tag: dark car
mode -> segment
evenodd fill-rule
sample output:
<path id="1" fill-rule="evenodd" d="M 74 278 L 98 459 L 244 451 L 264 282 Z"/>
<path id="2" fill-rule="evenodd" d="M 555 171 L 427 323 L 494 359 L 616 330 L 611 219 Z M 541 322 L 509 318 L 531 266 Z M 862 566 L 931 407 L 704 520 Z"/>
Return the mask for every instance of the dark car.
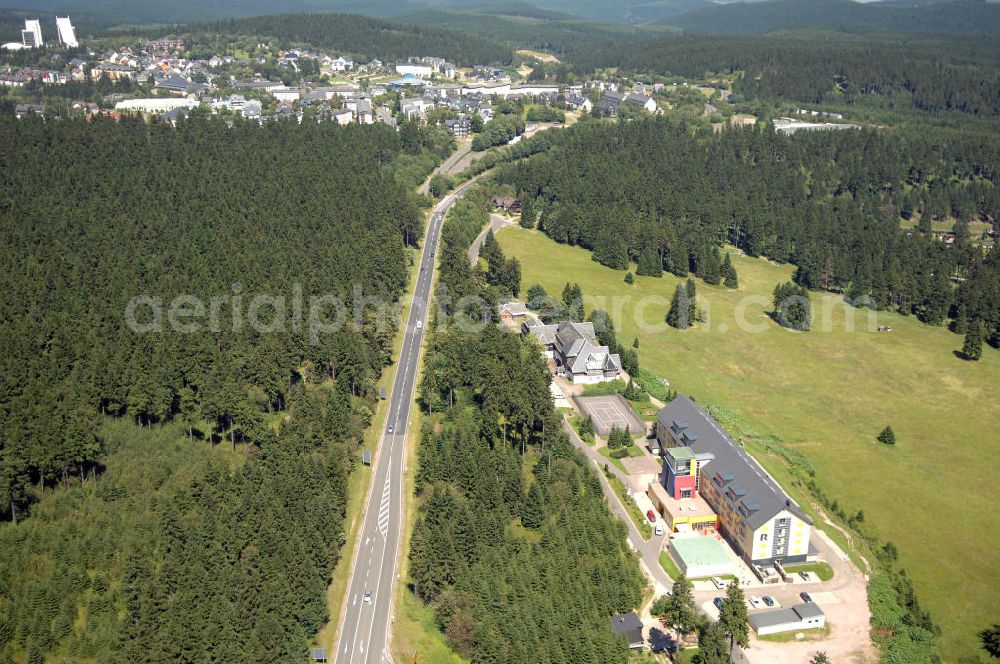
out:
<path id="1" fill-rule="evenodd" d="M 769 607 L 773 607 L 775 605 L 775 601 L 772 597 L 768 595 L 763 595 L 762 599 L 765 605 Z"/>
<path id="2" fill-rule="evenodd" d="M 799 595 L 802 600 L 807 603 L 811 603 L 812 599 L 808 592 L 801 592 Z"/>
<path id="3" fill-rule="evenodd" d="M 713 602 L 717 609 L 722 610 L 723 603 L 723 599 L 720 597 L 715 597 L 713 601 Z"/>

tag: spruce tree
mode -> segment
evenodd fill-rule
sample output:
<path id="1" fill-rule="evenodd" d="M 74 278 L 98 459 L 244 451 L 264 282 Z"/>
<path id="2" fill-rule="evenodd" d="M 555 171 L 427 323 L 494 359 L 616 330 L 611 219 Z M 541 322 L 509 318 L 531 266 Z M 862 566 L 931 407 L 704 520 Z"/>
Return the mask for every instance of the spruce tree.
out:
<path id="1" fill-rule="evenodd" d="M 737 272 L 731 261 L 730 255 L 727 251 L 725 255 L 722 266 L 722 270 L 723 282 L 726 287 L 732 289 L 736 289 L 739 285 Z"/>
<path id="2" fill-rule="evenodd" d="M 705 264 L 702 270 L 702 277 L 705 282 L 711 285 L 719 285 L 722 276 L 721 269 L 721 264 L 718 249 L 713 247 L 711 251 L 706 252 L 705 259 Z"/>
<path id="3" fill-rule="evenodd" d="M 659 248 L 652 245 L 647 245 L 639 254 L 636 273 L 639 275 L 658 277 L 662 275 L 663 262 L 661 257 Z"/>
<path id="4" fill-rule="evenodd" d="M 698 320 L 697 316 L 696 301 L 696 286 L 694 281 L 690 278 L 686 281 L 686 292 L 688 312 L 688 322 L 689 326 L 694 324 Z"/>
<path id="5" fill-rule="evenodd" d="M 669 255 L 670 271 L 675 275 L 682 278 L 687 276 L 689 271 L 689 255 L 686 247 L 679 239 L 671 244 L 669 251 Z"/>
<path id="6" fill-rule="evenodd" d="M 689 309 L 686 288 L 681 284 L 677 284 L 670 308 L 665 319 L 666 323 L 672 327 L 682 330 L 688 328 L 691 324 L 689 314 Z"/>
<path id="7" fill-rule="evenodd" d="M 633 275 L 631 271 L 630 271 L 628 272 L 627 272 L 624 278 L 624 282 L 630 285 L 634 283 L 634 279 Z"/>
<path id="8" fill-rule="evenodd" d="M 539 485 L 539 481 L 535 480 L 532 484 L 524 500 L 521 510 L 521 522 L 524 527 L 532 529 L 536 529 L 540 527 L 544 519 L 544 502 L 542 493 Z"/>
<path id="9" fill-rule="evenodd" d="M 983 323 L 977 319 L 969 324 L 963 345 L 962 354 L 966 360 L 973 361 L 978 361 L 982 355 L 982 339 L 984 335 Z"/>
<path id="10" fill-rule="evenodd" d="M 878 441 L 884 444 L 889 445 L 894 445 L 896 442 L 896 438 L 893 430 L 890 426 L 886 426 L 880 433 L 877 438 Z"/>
<path id="11" fill-rule="evenodd" d="M 520 226 L 526 229 L 533 229 L 535 226 L 535 218 L 534 199 L 531 197 L 526 195 L 522 196 L 520 220 Z"/>
<path id="12" fill-rule="evenodd" d="M 719 624 L 724 633 L 729 636 L 729 648 L 730 654 L 735 646 L 745 648 L 749 643 L 749 624 L 748 613 L 744 594 L 737 581 L 733 580 L 728 585 L 725 598 L 720 611 Z"/>

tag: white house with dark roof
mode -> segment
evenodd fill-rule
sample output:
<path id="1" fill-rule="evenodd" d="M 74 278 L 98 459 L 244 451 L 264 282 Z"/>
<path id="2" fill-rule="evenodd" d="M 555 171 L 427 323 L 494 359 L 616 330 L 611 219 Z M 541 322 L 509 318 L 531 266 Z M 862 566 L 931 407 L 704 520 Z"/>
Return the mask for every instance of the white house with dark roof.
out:
<path id="1" fill-rule="evenodd" d="M 657 413 L 656 435 L 662 450 L 687 448 L 691 453 L 686 464 L 676 465 L 665 460 L 662 479 L 668 492 L 677 487 L 702 497 L 716 513 L 718 529 L 740 557 L 749 563 L 764 566 L 776 562 L 791 563 L 807 561 L 812 521 L 771 477 L 732 439 L 710 415 L 686 396 L 679 396 Z"/>
<path id="2" fill-rule="evenodd" d="M 551 325 L 546 325 L 534 318 L 522 324 L 522 332 L 536 338 L 541 344 L 546 356 L 555 360 L 557 373 L 563 374 L 570 380 L 576 383 L 590 384 L 615 380 L 620 376 L 622 369 L 620 355 L 610 352 L 609 348 L 598 344 L 594 327 L 592 322 L 579 323 L 566 321 Z"/>

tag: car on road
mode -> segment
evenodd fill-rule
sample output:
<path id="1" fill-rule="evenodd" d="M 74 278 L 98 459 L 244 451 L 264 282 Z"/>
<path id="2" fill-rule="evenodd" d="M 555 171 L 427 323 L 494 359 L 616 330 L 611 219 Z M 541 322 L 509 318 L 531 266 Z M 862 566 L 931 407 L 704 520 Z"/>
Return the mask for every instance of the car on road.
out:
<path id="1" fill-rule="evenodd" d="M 391 424 L 388 428 L 388 433 L 391 434 L 393 433 L 393 427 Z"/>
<path id="2" fill-rule="evenodd" d="M 719 577 L 716 576 L 711 578 L 712 583 L 719 589 L 723 591 L 726 587 L 725 582 Z"/>
<path id="3" fill-rule="evenodd" d="M 752 608 L 756 609 L 761 607 L 761 599 L 755 595 L 751 595 L 746 599 Z"/>
<path id="4" fill-rule="evenodd" d="M 713 600 L 713 604 L 715 605 L 717 609 L 721 611 L 722 609 L 723 603 L 723 599 L 720 597 L 715 597 Z"/>
<path id="5" fill-rule="evenodd" d="M 762 596 L 762 600 L 766 606 L 771 607 L 775 606 L 776 602 L 773 597 L 767 595 Z"/>
<path id="6" fill-rule="evenodd" d="M 371 590 L 366 590 L 363 596 L 363 602 L 367 603 L 371 603 L 372 601 L 372 594 Z"/>
<path id="7" fill-rule="evenodd" d="M 803 602 L 810 603 L 812 602 L 812 598 L 808 592 L 801 592 L 799 595 Z"/>
<path id="8" fill-rule="evenodd" d="M 654 530 L 655 534 L 655 535 L 660 536 L 664 535 L 665 529 L 664 531 L 664 527 L 662 523 L 656 523 Z"/>
<path id="9" fill-rule="evenodd" d="M 656 521 L 656 516 L 654 511 L 652 510 L 648 510 L 646 514 L 646 515 L 650 522 L 655 523 Z"/>
<path id="10" fill-rule="evenodd" d="M 418 320 L 416 324 L 416 329 L 422 329 L 422 320 Z"/>

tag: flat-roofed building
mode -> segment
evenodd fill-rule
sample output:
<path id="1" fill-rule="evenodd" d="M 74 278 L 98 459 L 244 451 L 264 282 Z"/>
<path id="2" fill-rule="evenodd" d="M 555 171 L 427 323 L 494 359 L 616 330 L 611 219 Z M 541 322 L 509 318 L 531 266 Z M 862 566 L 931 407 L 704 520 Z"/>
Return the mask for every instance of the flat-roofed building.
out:
<path id="1" fill-rule="evenodd" d="M 793 606 L 779 609 L 753 612 L 749 613 L 749 623 L 756 633 L 760 636 L 790 631 L 821 628 L 825 626 L 825 614 L 819 606 L 811 601 Z"/>

